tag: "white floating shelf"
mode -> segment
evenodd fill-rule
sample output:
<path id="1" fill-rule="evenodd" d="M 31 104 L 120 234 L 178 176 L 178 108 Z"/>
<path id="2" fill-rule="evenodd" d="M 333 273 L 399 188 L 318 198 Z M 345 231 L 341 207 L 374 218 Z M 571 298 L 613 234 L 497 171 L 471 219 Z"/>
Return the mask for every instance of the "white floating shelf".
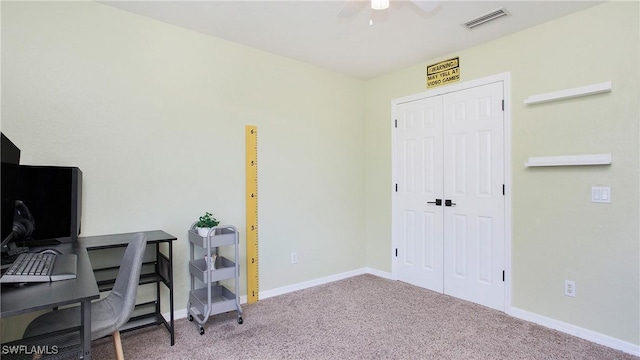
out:
<path id="1" fill-rule="evenodd" d="M 534 104 L 547 102 L 590 95 L 607 92 L 611 92 L 612 88 L 612 82 L 606 82 L 575 88 L 542 94 L 534 95 L 530 96 L 524 100 L 524 104 Z"/>
<path id="2" fill-rule="evenodd" d="M 612 164 L 612 158 L 611 154 L 593 154 L 589 155 L 579 155 L 559 156 L 537 157 L 529 157 L 528 161 L 525 163 L 525 167 L 560 166 L 593 165 L 608 165 Z"/>

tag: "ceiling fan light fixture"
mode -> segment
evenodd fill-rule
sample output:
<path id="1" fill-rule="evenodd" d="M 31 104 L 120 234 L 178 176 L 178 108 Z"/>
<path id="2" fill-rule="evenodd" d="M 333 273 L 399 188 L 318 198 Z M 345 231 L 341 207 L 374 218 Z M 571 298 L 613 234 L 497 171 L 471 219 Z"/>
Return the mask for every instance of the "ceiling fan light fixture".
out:
<path id="1" fill-rule="evenodd" d="M 371 8 L 374 10 L 384 10 L 388 8 L 389 8 L 389 0 L 371 0 Z"/>

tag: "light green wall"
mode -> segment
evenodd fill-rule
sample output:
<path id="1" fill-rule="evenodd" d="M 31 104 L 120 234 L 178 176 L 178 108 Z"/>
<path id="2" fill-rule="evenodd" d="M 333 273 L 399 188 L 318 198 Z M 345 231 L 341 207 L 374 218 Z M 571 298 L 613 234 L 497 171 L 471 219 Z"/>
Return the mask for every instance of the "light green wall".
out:
<path id="1" fill-rule="evenodd" d="M 617 2 L 600 5 L 486 44 L 448 55 L 460 57 L 462 82 L 504 72 L 511 72 L 512 151 L 512 305 L 517 308 L 572 324 L 635 344 L 640 344 L 640 248 L 640 147 L 639 111 L 640 83 L 639 2 Z M 384 271 L 391 271 L 391 99 L 425 91 L 425 66 L 441 59 L 426 62 L 367 82 L 366 109 L 366 205 L 367 265 Z M 523 164 L 529 156 L 613 153 L 612 166 L 596 167 L 525 168 Z M 527 96 L 598 83 L 612 80 L 614 90 L 610 93 L 526 107 L 522 102 Z M 590 203 L 590 190 L 593 185 L 612 186 L 612 205 Z M 577 296 L 573 299 L 563 295 L 564 279 L 576 281 Z"/>
<path id="2" fill-rule="evenodd" d="M 259 136 L 260 291 L 268 290 L 365 267 L 364 215 L 362 211 L 364 174 L 364 81 L 155 21 L 93 2 L 2 2 L 2 130 L 22 151 L 22 164 L 78 165 L 83 171 L 83 203 L 82 236 L 160 229 L 179 237 L 174 246 L 175 264 L 176 310 L 185 309 L 189 285 L 187 267 L 188 254 L 187 229 L 204 211 L 210 211 L 224 223 L 237 226 L 241 234 L 241 295 L 246 295 L 245 250 L 244 125 L 258 125 Z M 298 264 L 290 265 L 290 252 L 298 252 Z"/>

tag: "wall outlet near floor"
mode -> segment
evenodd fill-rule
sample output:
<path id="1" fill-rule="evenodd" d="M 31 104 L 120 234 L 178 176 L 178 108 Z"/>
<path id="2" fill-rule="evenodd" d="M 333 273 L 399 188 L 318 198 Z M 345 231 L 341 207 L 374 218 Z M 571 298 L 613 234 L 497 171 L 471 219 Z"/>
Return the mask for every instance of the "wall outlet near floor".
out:
<path id="1" fill-rule="evenodd" d="M 576 288 L 575 281 L 567 280 L 565 280 L 564 293 L 566 296 L 575 297 L 576 295 Z"/>
<path id="2" fill-rule="evenodd" d="M 297 264 L 298 259 L 297 254 L 297 252 L 292 252 L 291 255 L 291 264 Z"/>

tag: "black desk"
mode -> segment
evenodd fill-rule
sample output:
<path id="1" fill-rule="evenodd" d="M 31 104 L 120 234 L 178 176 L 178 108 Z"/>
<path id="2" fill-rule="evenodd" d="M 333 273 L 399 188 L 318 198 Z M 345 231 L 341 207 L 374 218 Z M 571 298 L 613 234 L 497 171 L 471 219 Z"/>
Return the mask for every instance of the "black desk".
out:
<path id="1" fill-rule="evenodd" d="M 2 285 L 1 292 L 1 317 L 3 318 L 20 314 L 72 304 L 81 303 L 82 325 L 80 331 L 82 335 L 82 356 L 86 359 L 91 359 L 91 300 L 99 298 L 99 291 L 89 258 L 85 248 L 76 243 L 58 245 L 54 247 L 50 246 L 46 248 L 56 248 L 62 252 L 77 255 L 77 279 L 52 282 L 30 284 L 20 287 L 15 287 L 11 285 Z"/>
<path id="2" fill-rule="evenodd" d="M 156 299 L 152 302 L 137 304 L 133 314 L 128 323 L 119 331 L 124 332 L 154 325 L 164 325 L 169 333 L 171 346 L 175 344 L 174 320 L 173 258 L 173 242 L 178 238 L 160 230 L 153 231 L 143 231 L 146 237 L 148 247 L 152 247 L 154 255 L 150 260 L 145 257 L 142 266 L 139 283 L 140 285 L 149 284 L 156 284 Z M 84 237 L 80 237 L 78 242 L 92 254 L 97 253 L 101 250 L 126 247 L 135 233 L 126 233 Z M 119 265 L 119 261 L 108 266 L 95 266 L 93 270 L 100 291 L 109 291 L 113 286 Z M 168 323 L 161 313 L 161 305 L 160 286 L 161 282 L 169 290 L 170 319 Z M 162 243 L 167 243 L 168 256 L 163 255 L 159 248 Z"/>

